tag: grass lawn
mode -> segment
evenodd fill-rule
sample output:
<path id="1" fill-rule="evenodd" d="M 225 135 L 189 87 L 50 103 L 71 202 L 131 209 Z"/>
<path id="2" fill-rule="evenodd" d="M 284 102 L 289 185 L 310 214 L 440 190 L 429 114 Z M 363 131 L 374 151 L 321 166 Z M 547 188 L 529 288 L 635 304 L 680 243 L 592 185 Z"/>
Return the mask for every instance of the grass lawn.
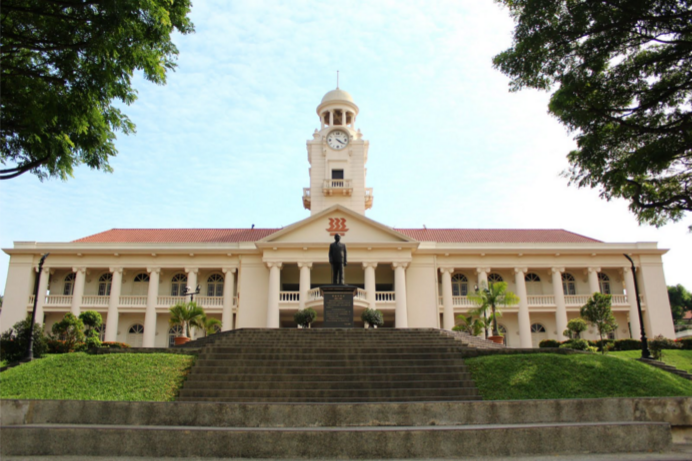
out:
<path id="1" fill-rule="evenodd" d="M 608 355 L 586 354 L 565 355 L 551 354 L 523 354 L 521 355 L 502 355 L 479 357 L 465 360 L 479 389 L 484 400 L 583 398 L 666 396 L 692 396 L 692 382 L 672 374 L 633 360 L 625 360 Z"/>
<path id="2" fill-rule="evenodd" d="M 194 361 L 192 356 L 173 354 L 130 354 L 124 353 L 105 355 L 89 355 L 85 353 L 72 353 L 68 354 L 51 355 L 5 371 L 0 374 L 0 399 L 60 399 L 93 400 L 150 401 L 170 401 L 174 399 Z"/>
<path id="3" fill-rule="evenodd" d="M 675 367 L 681 370 L 692 373 L 692 350 L 664 350 L 662 361 L 667 364 Z M 635 351 L 619 351 L 609 352 L 608 355 L 610 355 L 621 358 L 625 358 L 636 359 L 642 356 L 640 350 Z"/>

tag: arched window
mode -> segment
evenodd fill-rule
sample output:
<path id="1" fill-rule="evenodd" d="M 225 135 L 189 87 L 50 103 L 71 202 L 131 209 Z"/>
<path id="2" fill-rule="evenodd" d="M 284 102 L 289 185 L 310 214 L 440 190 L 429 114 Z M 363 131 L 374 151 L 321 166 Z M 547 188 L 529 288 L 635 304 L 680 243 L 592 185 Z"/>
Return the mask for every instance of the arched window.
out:
<path id="1" fill-rule="evenodd" d="M 538 323 L 536 323 L 531 325 L 531 333 L 545 333 L 546 331 L 543 325 Z"/>
<path id="2" fill-rule="evenodd" d="M 149 275 L 145 273 L 138 273 L 134 278 L 133 291 L 133 295 L 142 296 L 147 294 L 148 287 L 148 283 L 150 280 Z"/>
<path id="3" fill-rule="evenodd" d="M 599 271 L 598 275 L 600 291 L 603 294 L 611 294 L 611 291 L 610 280 L 607 274 L 601 273 Z"/>
<path id="4" fill-rule="evenodd" d="M 223 296 L 224 277 L 219 274 L 212 274 L 207 280 L 208 285 L 207 290 L 207 296 L 212 297 L 219 297 Z"/>
<path id="5" fill-rule="evenodd" d="M 453 296 L 467 296 L 468 292 L 468 281 L 466 276 L 462 274 L 454 274 L 452 277 L 452 286 Z"/>
<path id="6" fill-rule="evenodd" d="M 497 273 L 492 273 L 488 275 L 488 282 L 491 283 L 503 282 L 503 279 L 501 275 Z"/>
<path id="7" fill-rule="evenodd" d="M 542 289 L 540 277 L 534 273 L 526 273 L 525 278 L 526 286 L 528 295 L 542 295 Z"/>
<path id="8" fill-rule="evenodd" d="M 183 296 L 186 290 L 187 280 L 187 275 L 180 273 L 173 276 L 172 280 L 171 291 L 171 296 Z"/>
<path id="9" fill-rule="evenodd" d="M 65 277 L 64 282 L 64 286 L 63 295 L 67 296 L 71 296 L 73 294 L 75 279 L 76 278 L 75 273 L 70 273 Z"/>
<path id="10" fill-rule="evenodd" d="M 112 280 L 112 274 L 106 273 L 99 278 L 98 293 L 99 296 L 110 296 Z"/>
<path id="11" fill-rule="evenodd" d="M 563 291 L 564 295 L 576 295 L 576 288 L 575 279 L 573 275 L 568 273 L 563 273 L 562 275 Z"/>
<path id="12" fill-rule="evenodd" d="M 330 125 L 330 113 L 329 111 L 325 111 L 322 115 L 323 119 L 323 123 L 326 125 Z"/>
<path id="13" fill-rule="evenodd" d="M 144 328 L 141 324 L 134 324 L 129 328 L 128 333 L 128 339 L 127 343 L 133 347 L 141 347 L 143 342 L 143 338 Z"/>
<path id="14" fill-rule="evenodd" d="M 175 345 L 175 337 L 179 337 L 183 335 L 183 330 L 182 326 L 178 325 L 174 325 L 176 326 L 171 327 L 168 332 L 168 346 L 171 347 Z"/>

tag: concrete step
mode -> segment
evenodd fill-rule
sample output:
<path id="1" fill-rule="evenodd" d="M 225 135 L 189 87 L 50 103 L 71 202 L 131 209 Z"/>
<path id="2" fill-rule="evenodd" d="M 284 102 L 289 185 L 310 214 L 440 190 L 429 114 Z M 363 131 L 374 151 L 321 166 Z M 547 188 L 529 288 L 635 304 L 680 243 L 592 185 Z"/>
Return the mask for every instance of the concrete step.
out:
<path id="1" fill-rule="evenodd" d="M 253 353 L 224 353 L 214 350 L 198 354 L 198 360 L 249 361 L 279 361 L 283 363 L 296 360 L 306 362 L 334 361 L 351 362 L 356 361 L 369 362 L 392 361 L 443 361 L 461 359 L 460 355 L 454 353 L 444 352 L 439 353 L 431 352 L 387 353 L 376 351 L 365 351 L 361 353 L 332 352 L 326 353 L 288 351 L 267 353 L 261 350 L 257 350 Z"/>
<path id="2" fill-rule="evenodd" d="M 477 401 L 481 398 L 477 396 L 459 396 L 452 398 L 448 396 L 442 396 L 428 395 L 423 398 L 414 396 L 398 397 L 373 397 L 365 396 L 343 397 L 330 397 L 327 401 L 325 398 L 299 397 L 301 398 L 274 397 L 268 396 L 247 398 L 235 397 L 227 399 L 216 397 L 187 397 L 180 400 L 180 402 L 191 403 L 237 404 L 259 405 L 268 404 L 304 405 L 327 404 L 355 404 L 359 405 L 370 404 L 380 404 L 393 403 L 402 404 L 427 402 L 428 403 L 440 402 L 451 403 Z"/>
<path id="3" fill-rule="evenodd" d="M 435 373 L 446 373 L 455 372 L 462 373 L 467 371 L 466 366 L 434 366 L 427 365 L 405 366 L 381 366 L 377 367 L 345 366 L 335 367 L 295 366 L 285 366 L 277 367 L 275 363 L 264 366 L 245 367 L 221 365 L 217 366 L 193 366 L 191 373 L 216 374 L 248 374 L 250 373 L 259 375 L 276 374 L 329 375 L 350 375 L 354 374 L 365 375 L 389 375 Z"/>
<path id="4" fill-rule="evenodd" d="M 298 367 L 323 368 L 331 368 L 352 367 L 358 369 L 363 369 L 376 367 L 391 368 L 405 367 L 409 368 L 426 367 L 447 367 L 458 368 L 466 366 L 461 358 L 449 359 L 402 359 L 379 357 L 356 359 L 348 359 L 340 357 L 335 357 L 316 360 L 294 358 L 282 360 L 276 359 L 254 359 L 243 356 L 234 357 L 220 360 L 200 359 L 196 361 L 195 366 L 200 367 L 236 366 L 250 369 L 271 366 L 278 369 Z"/>
<path id="5" fill-rule="evenodd" d="M 478 426 L 389 427 L 289 428 L 228 428 L 189 426 L 169 427 L 145 426 L 59 425 L 36 425 L 6 426 L 0 429 L 3 442 L 0 449 L 1 456 L 91 456 L 268 458 L 359 459 L 408 458 L 448 458 L 462 456 L 505 456 L 595 452 L 602 453 L 661 451 L 671 446 L 670 426 L 666 423 L 627 422 L 623 423 L 576 423 Z"/>
<path id="6" fill-rule="evenodd" d="M 212 347 L 208 346 L 202 350 L 202 354 L 211 352 L 225 354 L 243 354 L 247 353 L 251 354 L 255 353 L 270 354 L 292 353 L 309 354 L 330 354 L 334 353 L 353 354 L 369 354 L 424 353 L 450 353 L 454 354 L 467 349 L 453 345 L 435 346 L 425 345 L 412 347 L 408 346 L 404 347 L 390 347 L 384 346 L 374 349 L 370 347 L 363 347 L 351 345 L 344 347 L 325 347 L 320 344 L 313 347 L 307 347 L 303 346 L 287 348 L 283 346 L 279 346 L 273 345 L 260 348 L 257 347 L 216 345 Z"/>
<path id="7" fill-rule="evenodd" d="M 345 397 L 367 397 L 371 398 L 384 397 L 388 398 L 411 397 L 424 397 L 428 395 L 441 396 L 449 396 L 451 401 L 457 396 L 479 396 L 476 387 L 447 387 L 439 388 L 433 387 L 417 388 L 387 388 L 383 387 L 373 388 L 361 388 L 357 389 L 351 388 L 323 388 L 319 389 L 302 387 L 286 388 L 278 387 L 273 388 L 255 389 L 247 389 L 189 388 L 181 389 L 179 398 L 190 397 L 217 397 L 225 399 L 258 397 L 285 397 L 295 401 L 305 397 L 329 401 L 330 397 L 338 398 Z"/>
<path id="8" fill-rule="evenodd" d="M 474 388 L 475 384 L 472 380 L 461 381 L 457 380 L 448 380 L 444 381 L 436 380 L 415 380 L 407 381 L 397 380 L 373 382 L 369 381 L 329 381 L 325 380 L 317 381 L 301 381 L 293 380 L 291 376 L 286 375 L 284 379 L 275 379 L 264 381 L 248 381 L 244 382 L 196 380 L 187 382 L 185 388 L 190 390 L 197 389 L 300 389 L 308 390 L 333 389 L 367 390 L 384 388 L 395 389 L 418 389 L 441 388 L 452 388 L 461 387 Z"/>
<path id="9" fill-rule="evenodd" d="M 200 381 L 207 382 L 230 382 L 242 383 L 265 382 L 282 382 L 288 380 L 295 382 L 309 382 L 313 383 L 325 381 L 353 382 L 371 383 L 376 384 L 384 382 L 395 382 L 404 381 L 408 382 L 425 381 L 445 382 L 450 380 L 459 382 L 464 381 L 473 381 L 469 372 L 423 373 L 419 374 L 411 373 L 369 374 L 361 373 L 356 375 L 343 373 L 339 374 L 239 374 L 235 372 L 226 374 L 218 373 L 208 373 L 196 370 L 188 375 L 186 384 Z"/>

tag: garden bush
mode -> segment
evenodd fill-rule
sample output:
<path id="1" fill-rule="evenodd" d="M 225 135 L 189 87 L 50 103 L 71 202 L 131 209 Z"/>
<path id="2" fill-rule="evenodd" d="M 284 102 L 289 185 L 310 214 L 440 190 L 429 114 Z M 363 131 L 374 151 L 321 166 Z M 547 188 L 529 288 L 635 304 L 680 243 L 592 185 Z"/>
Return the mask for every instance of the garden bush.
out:
<path id="1" fill-rule="evenodd" d="M 681 349 L 686 350 L 692 350 L 692 338 L 681 338 L 676 340 L 676 341 L 680 346 Z"/>
<path id="2" fill-rule="evenodd" d="M 556 348 L 560 347 L 561 343 L 559 341 L 550 339 L 546 339 L 539 342 L 539 348 Z"/>
<path id="3" fill-rule="evenodd" d="M 294 320 L 297 325 L 304 327 L 309 327 L 311 323 L 315 320 L 317 315 L 315 310 L 311 308 L 305 308 L 307 309 L 300 310 L 294 314 Z"/>
<path id="4" fill-rule="evenodd" d="M 658 360 L 662 359 L 664 355 L 663 351 L 667 349 L 678 349 L 682 346 L 674 340 L 666 338 L 661 335 L 659 335 L 654 338 L 648 341 L 649 349 L 654 359 Z"/>
<path id="5" fill-rule="evenodd" d="M 617 351 L 641 350 L 642 344 L 640 340 L 636 339 L 622 339 L 614 341 L 613 346 L 613 351 Z"/>
<path id="6" fill-rule="evenodd" d="M 559 347 L 564 348 L 576 350 L 585 351 L 589 350 L 589 344 L 586 340 L 580 339 L 572 339 L 562 343 Z"/>
<path id="7" fill-rule="evenodd" d="M 604 340 L 590 341 L 589 340 L 590 345 L 597 348 L 598 351 L 600 352 L 612 350 L 614 345 L 614 340 L 606 339 L 602 339 Z"/>
<path id="8" fill-rule="evenodd" d="M 27 315 L 26 319 L 17 323 L 10 329 L 0 335 L 0 360 L 11 362 L 19 361 L 25 357 L 27 346 L 27 333 L 30 327 L 31 321 L 31 315 Z M 48 350 L 46 339 L 42 325 L 35 325 L 33 329 L 33 358 L 41 358 Z"/>
<path id="9" fill-rule="evenodd" d="M 101 345 L 102 348 L 122 349 L 126 349 L 130 348 L 130 345 L 125 343 L 119 342 L 102 342 Z"/>
<path id="10" fill-rule="evenodd" d="M 361 320 L 368 323 L 373 326 L 377 326 L 380 327 L 384 325 L 383 314 L 380 310 L 366 308 L 361 315 Z"/>
<path id="11" fill-rule="evenodd" d="M 70 342 L 62 340 L 56 339 L 48 339 L 47 344 L 48 352 L 54 354 L 60 354 L 78 351 L 82 351 L 86 350 L 86 346 L 84 342 Z"/>

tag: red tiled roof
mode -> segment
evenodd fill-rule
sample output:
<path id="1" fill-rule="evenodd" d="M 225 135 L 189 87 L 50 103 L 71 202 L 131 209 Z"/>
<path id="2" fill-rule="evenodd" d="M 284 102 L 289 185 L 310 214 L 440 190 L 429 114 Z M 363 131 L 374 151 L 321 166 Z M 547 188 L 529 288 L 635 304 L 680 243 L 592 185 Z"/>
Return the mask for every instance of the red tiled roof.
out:
<path id="1" fill-rule="evenodd" d="M 601 241 L 560 229 L 394 229 L 398 232 L 419 241 L 430 241 L 446 243 L 592 243 Z"/>
<path id="2" fill-rule="evenodd" d="M 113 229 L 73 241 L 79 243 L 215 243 L 255 242 L 281 229 L 249 229 Z M 591 243 L 600 241 L 564 230 L 556 229 L 393 229 L 417 241 L 432 241 L 444 243 Z"/>
<path id="3" fill-rule="evenodd" d="M 280 229 L 246 229 L 113 229 L 73 241 L 79 243 L 206 243 L 255 242 L 279 230 Z"/>

